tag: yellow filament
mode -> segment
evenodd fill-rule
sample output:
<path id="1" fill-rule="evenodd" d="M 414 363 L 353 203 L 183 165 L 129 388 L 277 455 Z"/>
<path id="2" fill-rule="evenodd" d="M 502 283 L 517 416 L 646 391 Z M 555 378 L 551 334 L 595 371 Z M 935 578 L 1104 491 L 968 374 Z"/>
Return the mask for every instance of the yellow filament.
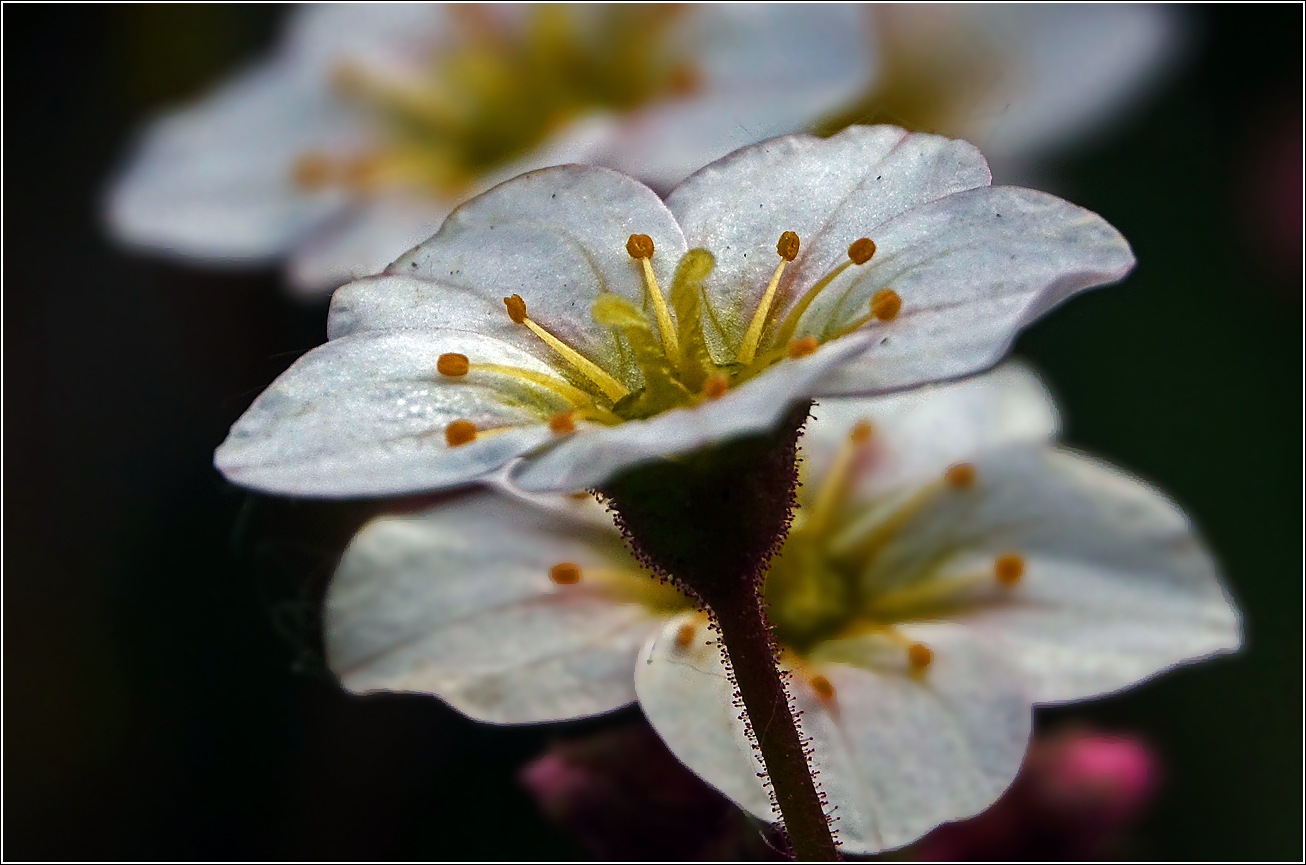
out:
<path id="1" fill-rule="evenodd" d="M 629 394 L 629 390 L 622 385 L 601 368 L 528 317 L 523 316 L 522 323 L 538 337 L 561 355 L 580 372 L 592 381 L 610 399 L 615 402 Z"/>
<path id="2" fill-rule="evenodd" d="M 775 270 L 747 330 L 737 356 L 739 363 L 750 364 L 753 360 L 777 290 L 779 282 L 789 260 L 782 257 Z M 787 344 L 788 340 L 783 338 L 779 343 Z"/>
<path id="3" fill-rule="evenodd" d="M 775 342 L 782 345 L 787 345 L 796 331 L 799 321 L 808 308 L 820 293 L 836 278 L 856 262 L 850 259 L 846 259 L 815 283 L 802 297 L 786 317 L 777 335 Z"/>
<path id="4" fill-rule="evenodd" d="M 954 599 L 965 590 L 990 584 L 993 576 L 985 574 L 972 574 L 949 579 L 936 579 L 905 586 L 875 595 L 866 605 L 865 612 L 877 619 L 896 620 L 912 617 L 912 613 L 921 614 L 927 613 L 939 615 L 946 614 L 949 600 Z"/>
<path id="5" fill-rule="evenodd" d="M 802 528 L 805 535 L 817 536 L 824 531 L 832 513 L 841 502 L 846 494 L 851 482 L 851 468 L 853 461 L 870 436 L 862 431 L 870 428 L 864 421 L 859 423 L 844 441 L 822 483 L 815 501 Z"/>
<path id="6" fill-rule="evenodd" d="M 576 409 L 587 409 L 593 407 L 593 401 L 590 395 L 567 382 L 547 374 L 511 366 L 486 363 L 469 363 L 467 369 L 501 375 L 525 381 L 543 388 L 565 399 Z"/>
<path id="7" fill-rule="evenodd" d="M 646 285 L 654 307 L 663 344 L 667 357 L 673 366 L 678 366 L 680 362 L 680 352 L 676 328 L 672 321 L 666 302 L 659 286 L 651 264 L 651 256 L 640 258 Z"/>

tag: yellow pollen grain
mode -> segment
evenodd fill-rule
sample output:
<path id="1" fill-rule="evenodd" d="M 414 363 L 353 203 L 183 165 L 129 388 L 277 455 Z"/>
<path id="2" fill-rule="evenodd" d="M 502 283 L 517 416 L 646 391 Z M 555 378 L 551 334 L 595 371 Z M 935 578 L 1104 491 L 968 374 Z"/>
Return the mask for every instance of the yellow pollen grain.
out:
<path id="1" fill-rule="evenodd" d="M 786 350 L 787 354 L 790 359 L 798 359 L 809 355 L 815 352 L 819 346 L 815 336 L 809 335 L 797 340 L 790 342 Z"/>
<path id="2" fill-rule="evenodd" d="M 335 166 L 332 160 L 322 153 L 311 152 L 298 157 L 295 161 L 293 168 L 293 176 L 295 184 L 301 188 L 310 191 L 320 189 L 332 180 Z"/>
<path id="3" fill-rule="evenodd" d="M 856 422 L 850 432 L 849 439 L 853 444 L 863 444 L 869 441 L 874 435 L 874 428 L 870 421 L 863 419 Z"/>
<path id="4" fill-rule="evenodd" d="M 513 322 L 524 326 L 557 352 L 580 372 L 591 380 L 607 397 L 615 402 L 628 395 L 629 391 L 600 367 L 532 320 L 528 316 L 525 302 L 520 295 L 515 294 L 503 299 L 508 313 Z"/>
<path id="5" fill-rule="evenodd" d="M 579 582 L 581 578 L 581 569 L 577 564 L 566 562 L 554 565 L 549 572 L 549 576 L 552 582 L 559 585 L 573 585 Z"/>
<path id="6" fill-rule="evenodd" d="M 437 371 L 442 375 L 450 377 L 458 377 L 465 376 L 469 370 L 469 359 L 464 355 L 456 353 L 446 353 L 440 355 L 437 361 Z"/>
<path id="7" fill-rule="evenodd" d="M 890 321 L 897 317 L 901 309 L 902 303 L 900 296 L 894 291 L 890 289 L 881 289 L 872 296 L 870 303 L 870 309 L 873 316 L 881 321 Z"/>
<path id="8" fill-rule="evenodd" d="M 914 642 L 907 649 L 907 653 L 910 670 L 915 675 L 920 675 L 930 666 L 934 657 L 934 653 L 925 643 Z"/>
<path id="9" fill-rule="evenodd" d="M 977 476 L 977 470 L 973 464 L 966 462 L 960 462 L 949 467 L 944 474 L 945 481 L 954 489 L 967 489 L 975 483 Z"/>
<path id="10" fill-rule="evenodd" d="M 1008 587 L 1016 585 L 1024 575 L 1025 569 L 1024 559 L 1020 555 L 1013 553 L 1007 553 L 996 557 L 994 568 L 994 575 L 997 582 L 1002 585 Z"/>
<path id="11" fill-rule="evenodd" d="M 723 374 L 717 374 L 710 377 L 704 382 L 702 394 L 709 399 L 717 399 L 724 395 L 728 389 L 728 378 Z"/>
<path id="12" fill-rule="evenodd" d="M 854 264 L 861 265 L 871 260 L 876 251 L 876 244 L 868 238 L 863 237 L 856 240 L 849 246 L 848 255 Z"/>
<path id="13" fill-rule="evenodd" d="M 576 428 L 575 421 L 576 413 L 571 411 L 565 411 L 554 415 L 550 418 L 549 423 L 550 430 L 555 433 L 562 434 L 568 434 L 574 432 Z"/>
<path id="14" fill-rule="evenodd" d="M 447 444 L 451 447 L 461 446 L 474 440 L 477 436 L 477 428 L 471 421 L 460 419 L 452 422 L 446 427 L 445 436 Z"/>
<path id="15" fill-rule="evenodd" d="M 797 254 L 799 246 L 799 238 L 793 232 L 785 231 L 777 244 L 777 252 L 781 258 L 767 286 L 741 343 L 737 358 L 740 363 L 747 365 L 753 361 L 777 291 L 779 283 L 786 266 Z"/>
<path id="16" fill-rule="evenodd" d="M 680 626 L 676 632 L 675 641 L 677 648 L 682 651 L 687 650 L 693 641 L 696 633 L 696 629 L 694 625 L 690 623 L 685 623 Z"/>
<path id="17" fill-rule="evenodd" d="M 823 701 L 828 702 L 834 699 L 836 692 L 834 687 L 830 681 L 824 676 L 817 675 L 811 678 L 810 682 L 811 686 L 819 698 Z"/>

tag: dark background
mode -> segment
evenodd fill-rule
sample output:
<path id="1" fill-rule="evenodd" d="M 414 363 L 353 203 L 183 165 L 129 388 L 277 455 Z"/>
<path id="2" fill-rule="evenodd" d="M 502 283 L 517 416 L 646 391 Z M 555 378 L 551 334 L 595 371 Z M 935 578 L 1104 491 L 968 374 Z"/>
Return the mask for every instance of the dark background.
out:
<path id="1" fill-rule="evenodd" d="M 9 859 L 434 858 L 574 858 L 585 854 L 541 816 L 514 776 L 553 739 L 606 723 L 514 729 L 472 724 L 431 698 L 343 696 L 314 659 L 314 596 L 363 509 L 252 498 L 226 485 L 211 467 L 211 452 L 252 398 L 299 354 L 324 340 L 325 309 L 298 304 L 281 291 L 276 274 L 193 270 L 115 250 L 102 236 L 96 211 L 101 187 L 139 120 L 166 103 L 198 93 L 270 44 L 284 10 L 263 6 L 4 6 L 4 121 L 4 855 Z M 1301 6 L 1193 8 L 1200 37 L 1188 64 L 1131 125 L 1062 164 L 1058 193 L 1105 216 L 1131 240 L 1141 264 L 1125 286 L 1079 297 L 1021 337 L 1017 352 L 1039 365 L 1060 397 L 1068 441 L 1151 479 L 1183 504 L 1218 556 L 1244 615 L 1248 648 L 1238 656 L 1192 667 L 1111 699 L 1039 714 L 1045 728 L 1076 719 L 1142 735 L 1164 764 L 1165 786 L 1123 854 L 1137 858 L 1292 859 L 1301 858 L 1301 383 Z"/>

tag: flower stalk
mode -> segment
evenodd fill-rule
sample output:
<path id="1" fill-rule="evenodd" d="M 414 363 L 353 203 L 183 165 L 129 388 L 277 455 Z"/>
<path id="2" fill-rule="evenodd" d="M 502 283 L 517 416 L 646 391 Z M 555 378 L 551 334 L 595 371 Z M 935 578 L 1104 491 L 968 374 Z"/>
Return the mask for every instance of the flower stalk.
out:
<path id="1" fill-rule="evenodd" d="M 752 742 L 759 750 L 796 859 L 833 861 L 839 858 L 777 661 L 777 646 L 764 610 L 761 590 L 768 563 L 786 537 L 794 505 L 797 482 L 797 438 L 808 417 L 809 402 L 796 405 L 773 432 L 735 439 L 679 459 L 662 459 L 630 469 L 600 489 L 634 553 L 649 567 L 697 599 L 712 613 L 741 703 L 749 718 Z"/>

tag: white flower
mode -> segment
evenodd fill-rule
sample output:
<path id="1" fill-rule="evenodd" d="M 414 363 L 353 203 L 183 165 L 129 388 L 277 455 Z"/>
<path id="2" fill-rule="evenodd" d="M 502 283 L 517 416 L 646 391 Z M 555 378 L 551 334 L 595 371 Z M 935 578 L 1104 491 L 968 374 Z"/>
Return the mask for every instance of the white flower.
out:
<path id="1" fill-rule="evenodd" d="M 861 123 L 891 122 L 914 129 L 965 138 L 978 144 L 992 160 L 1028 159 L 1069 143 L 1082 144 L 1134 105 L 1178 58 L 1186 41 L 1181 13 L 1173 8 L 1146 5 L 880 4 L 868 9 L 875 69 L 870 88 L 859 102 L 839 115 Z"/>
<path id="2" fill-rule="evenodd" d="M 853 96 L 868 74 L 869 59 L 856 8 L 840 6 L 614 7 L 497 7 L 367 4 L 297 8 L 276 55 L 251 67 L 191 108 L 161 119 L 147 131 L 108 199 L 108 223 L 127 242 L 216 260 L 257 261 L 291 255 L 290 273 L 300 289 L 323 290 L 379 270 L 435 231 L 454 204 L 524 171 L 563 162 L 594 162 L 633 171 L 646 180 L 670 186 L 704 163 L 761 138 L 803 129 L 821 114 Z"/>
<path id="3" fill-rule="evenodd" d="M 965 818 L 991 805 L 1015 777 L 1026 748 L 1034 704 L 1079 700 L 1122 689 L 1172 667 L 1239 646 L 1238 616 L 1185 516 L 1158 491 L 1090 457 L 1052 446 L 1056 414 L 1035 376 L 1016 365 L 991 374 L 895 397 L 823 400 L 803 440 L 807 472 L 793 531 L 767 577 L 766 598 L 816 767 L 846 852 L 868 853 L 906 844 L 942 822 Z M 762 765 L 745 737 L 713 630 L 678 593 L 643 573 L 594 501 L 563 497 L 519 498 L 478 490 L 419 515 L 376 519 L 353 539 L 328 593 L 325 622 L 328 663 L 352 692 L 394 690 L 433 693 L 474 718 L 499 723 L 541 722 L 605 712 L 637 698 L 648 718 L 683 763 L 763 820 L 779 820 L 758 777 Z"/>
<path id="4" fill-rule="evenodd" d="M 306 354 L 257 399 L 216 453 L 216 465 L 235 483 L 271 492 L 319 496 L 392 495 L 467 483 L 527 454 L 514 479 L 526 489 L 562 491 L 595 486 L 635 463 L 771 428 L 794 401 L 813 395 L 881 392 L 973 372 L 997 362 L 1021 327 L 1076 291 L 1120 280 L 1135 263 L 1126 241 L 1100 217 L 1052 196 L 1025 189 L 991 186 L 983 156 L 965 142 L 884 127 L 852 127 L 829 139 L 792 135 L 742 149 L 692 175 L 663 201 L 647 187 L 613 171 L 571 165 L 537 171 L 503 184 L 454 211 L 438 234 L 378 275 L 343 287 L 333 296 L 328 343 Z"/>

